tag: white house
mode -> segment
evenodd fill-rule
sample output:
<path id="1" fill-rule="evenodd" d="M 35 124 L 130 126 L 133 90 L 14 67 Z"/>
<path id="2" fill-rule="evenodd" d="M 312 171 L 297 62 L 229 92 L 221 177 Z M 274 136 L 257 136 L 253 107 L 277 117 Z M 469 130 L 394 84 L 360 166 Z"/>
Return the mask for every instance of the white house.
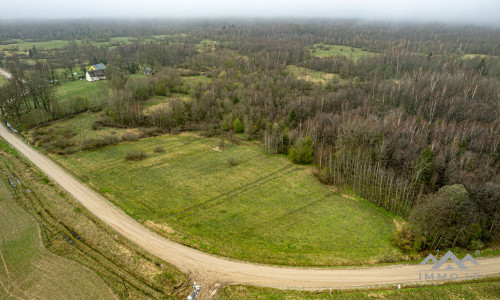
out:
<path id="1" fill-rule="evenodd" d="M 106 78 L 104 71 L 105 70 L 93 70 L 91 71 L 87 71 L 86 76 L 86 80 L 91 82 L 94 81 L 101 80 L 105 80 Z"/>

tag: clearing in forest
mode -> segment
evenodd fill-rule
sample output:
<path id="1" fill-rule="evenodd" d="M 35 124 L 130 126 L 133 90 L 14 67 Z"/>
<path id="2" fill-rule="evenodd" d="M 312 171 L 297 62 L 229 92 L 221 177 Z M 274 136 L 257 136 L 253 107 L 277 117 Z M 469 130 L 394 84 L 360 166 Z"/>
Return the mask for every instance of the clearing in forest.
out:
<path id="1" fill-rule="evenodd" d="M 377 53 L 366 51 L 360 48 L 356 48 L 347 46 L 337 45 L 332 45 L 316 44 L 311 47 L 311 55 L 318 57 L 331 57 L 341 55 L 348 57 L 352 57 L 352 59 L 356 60 L 362 57 L 369 57 L 377 55 Z"/>

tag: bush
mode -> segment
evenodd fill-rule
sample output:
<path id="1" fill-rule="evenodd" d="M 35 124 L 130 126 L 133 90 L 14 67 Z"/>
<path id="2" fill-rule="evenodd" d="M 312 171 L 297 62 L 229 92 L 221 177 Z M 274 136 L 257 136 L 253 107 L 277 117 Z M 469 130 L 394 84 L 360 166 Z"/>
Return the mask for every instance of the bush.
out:
<path id="1" fill-rule="evenodd" d="M 89 105 L 90 101 L 87 97 L 80 96 L 76 96 L 69 99 L 69 108 L 71 113 L 77 113 L 85 111 L 89 109 Z"/>
<path id="2" fill-rule="evenodd" d="M 100 139 L 85 139 L 82 141 L 81 148 L 83 150 L 88 150 L 100 148 L 116 144 L 120 141 L 117 136 L 109 135 L 107 136 Z"/>
<path id="3" fill-rule="evenodd" d="M 96 130 L 100 129 L 104 127 L 123 127 L 122 125 L 114 123 L 112 119 L 108 116 L 104 114 L 101 114 L 100 119 L 96 121 L 92 124 L 92 129 Z"/>
<path id="4" fill-rule="evenodd" d="M 164 132 L 164 131 L 160 128 L 141 128 L 140 130 L 143 137 L 152 137 L 159 136 L 165 133 Z"/>
<path id="5" fill-rule="evenodd" d="M 98 130 L 102 129 L 102 125 L 100 121 L 95 121 L 91 126 L 92 129 L 94 130 Z"/>
<path id="6" fill-rule="evenodd" d="M 65 148 L 63 151 L 63 152 L 65 155 L 69 155 L 74 153 L 78 151 L 78 148 L 74 146 L 70 146 L 72 147 Z"/>
<path id="7" fill-rule="evenodd" d="M 238 119 L 235 119 L 233 122 L 233 126 L 236 133 L 243 133 L 245 128 L 243 123 Z"/>
<path id="8" fill-rule="evenodd" d="M 129 142 L 133 142 L 138 141 L 140 137 L 139 135 L 135 133 L 130 132 L 122 135 L 121 140 L 124 141 Z"/>
<path id="9" fill-rule="evenodd" d="M 314 151 L 311 137 L 307 136 L 305 139 L 301 138 L 296 142 L 294 146 L 290 147 L 289 156 L 292 162 L 299 164 L 309 164 L 313 162 L 314 155 Z"/>
<path id="10" fill-rule="evenodd" d="M 39 132 L 37 133 L 36 131 L 32 134 L 33 142 L 38 144 L 39 145 L 43 145 L 48 143 L 52 140 L 53 136 L 47 133 L 43 132 Z"/>
<path id="11" fill-rule="evenodd" d="M 64 138 L 68 139 L 75 136 L 77 133 L 72 130 L 73 129 L 68 128 L 64 128 L 59 131 L 59 132 Z"/>
<path id="12" fill-rule="evenodd" d="M 109 135 L 97 140 L 100 147 L 103 147 L 117 144 L 121 141 L 120 140 L 117 136 L 113 135 Z"/>
<path id="13" fill-rule="evenodd" d="M 422 202 L 413 209 L 408 220 L 417 236 L 421 235 L 425 237 L 423 248 L 433 249 L 459 246 L 464 247 L 468 246 L 471 241 L 478 240 L 481 236 L 481 226 L 477 222 L 477 210 L 469 199 L 469 195 L 466 189 L 461 185 L 456 184 L 442 187 L 437 193 L 426 195 Z"/>
<path id="14" fill-rule="evenodd" d="M 228 159 L 228 163 L 230 167 L 234 167 L 234 166 L 238 165 L 239 161 L 236 158 L 232 157 Z"/>
<path id="15" fill-rule="evenodd" d="M 422 243 L 426 240 L 423 236 L 416 236 L 414 231 L 410 229 L 405 225 L 401 230 L 399 230 L 395 233 L 391 239 L 394 245 L 400 248 L 403 252 L 408 253 L 414 253 L 420 251 L 422 247 Z"/>
<path id="16" fill-rule="evenodd" d="M 82 150 L 88 150 L 98 148 L 96 147 L 97 143 L 97 140 L 95 139 L 89 138 L 91 139 L 86 139 L 82 140 L 81 147 Z"/>
<path id="17" fill-rule="evenodd" d="M 65 138 L 61 138 L 54 140 L 52 144 L 54 145 L 53 146 L 62 150 L 63 150 L 73 145 L 72 141 L 69 140 Z"/>
<path id="18" fill-rule="evenodd" d="M 132 161 L 136 161 L 141 160 L 146 158 L 147 156 L 145 152 L 141 150 L 130 150 L 126 155 L 126 160 Z"/>
<path id="19" fill-rule="evenodd" d="M 161 153 L 165 152 L 165 149 L 161 146 L 157 146 L 154 150 L 155 153 Z"/>

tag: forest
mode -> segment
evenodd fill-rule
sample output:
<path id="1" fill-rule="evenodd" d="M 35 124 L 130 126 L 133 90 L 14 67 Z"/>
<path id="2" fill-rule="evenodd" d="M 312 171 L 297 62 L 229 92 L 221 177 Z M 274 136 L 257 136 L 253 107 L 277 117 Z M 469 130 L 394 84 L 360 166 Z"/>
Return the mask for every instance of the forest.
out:
<path id="1" fill-rule="evenodd" d="M 95 127 L 142 128 L 150 135 L 191 131 L 237 143 L 239 138 L 260 141 L 264 150 L 270 154 L 287 155 L 297 164 L 312 164 L 318 180 L 341 189 L 352 189 L 360 196 L 407 221 L 393 238 L 394 243 L 406 252 L 457 247 L 479 249 L 500 242 L 500 48 L 500 29 L 480 26 L 403 24 L 303 19 L 299 20 L 258 20 L 254 22 L 231 20 L 158 22 L 86 21 L 2 24 L 0 44 L 7 45 L 0 59 L 14 77 L 0 89 L 0 110 L 7 120 L 23 129 L 40 126 L 87 111 L 102 111 L 106 118 Z M 55 95 L 59 83 L 54 70 L 62 70 L 69 74 L 95 63 L 106 63 L 110 89 L 104 97 L 91 98 L 75 95 L 69 105 L 63 106 Z M 322 82 L 299 77 L 289 70 L 291 65 L 336 76 Z M 152 96 L 186 95 L 188 100 L 172 97 L 168 105 L 144 112 L 141 105 Z M 14 44 L 20 40 L 35 42 L 64 40 L 64 47 L 46 49 L 34 46 L 24 53 Z M 132 74 L 141 73 L 146 66 L 155 70 L 155 75 L 132 79 Z M 128 43 L 98 45 L 120 37 L 130 37 Z M 183 79 L 190 76 L 204 76 L 207 80 L 186 84 Z M 117 141 L 87 143 L 87 149 L 109 145 Z M 334 44 L 340 53 L 322 56 L 316 55 L 316 51 L 331 51 Z M 79 150 L 63 146 L 59 149 L 66 155 Z M 354 57 L 360 50 L 374 55 Z"/>

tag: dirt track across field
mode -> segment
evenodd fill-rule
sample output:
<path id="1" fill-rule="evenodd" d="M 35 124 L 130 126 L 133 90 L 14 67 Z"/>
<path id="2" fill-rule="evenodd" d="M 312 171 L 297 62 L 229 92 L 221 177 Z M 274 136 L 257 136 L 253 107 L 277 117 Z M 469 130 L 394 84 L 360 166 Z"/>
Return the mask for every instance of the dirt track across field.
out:
<path id="1" fill-rule="evenodd" d="M 215 295 L 217 289 L 226 284 L 244 284 L 279 288 L 302 289 L 318 289 L 367 287 L 381 285 L 390 285 L 394 286 L 400 283 L 412 283 L 423 282 L 419 280 L 419 274 L 423 270 L 429 270 L 431 266 L 409 265 L 388 266 L 357 268 L 299 268 L 262 265 L 232 260 L 208 254 L 173 242 L 152 232 L 85 185 L 78 181 L 53 161 L 35 150 L 13 134 L 1 123 L 0 128 L 0 136 L 3 138 L 56 183 L 84 205 L 88 210 L 123 236 L 155 255 L 179 268 L 183 272 L 189 274 L 192 279 L 202 284 L 202 299 L 208 299 Z M 474 266 L 468 269 L 479 270 L 480 276 L 500 274 L 500 257 L 479 260 L 480 266 Z M 465 271 L 457 271 L 462 279 Z"/>

